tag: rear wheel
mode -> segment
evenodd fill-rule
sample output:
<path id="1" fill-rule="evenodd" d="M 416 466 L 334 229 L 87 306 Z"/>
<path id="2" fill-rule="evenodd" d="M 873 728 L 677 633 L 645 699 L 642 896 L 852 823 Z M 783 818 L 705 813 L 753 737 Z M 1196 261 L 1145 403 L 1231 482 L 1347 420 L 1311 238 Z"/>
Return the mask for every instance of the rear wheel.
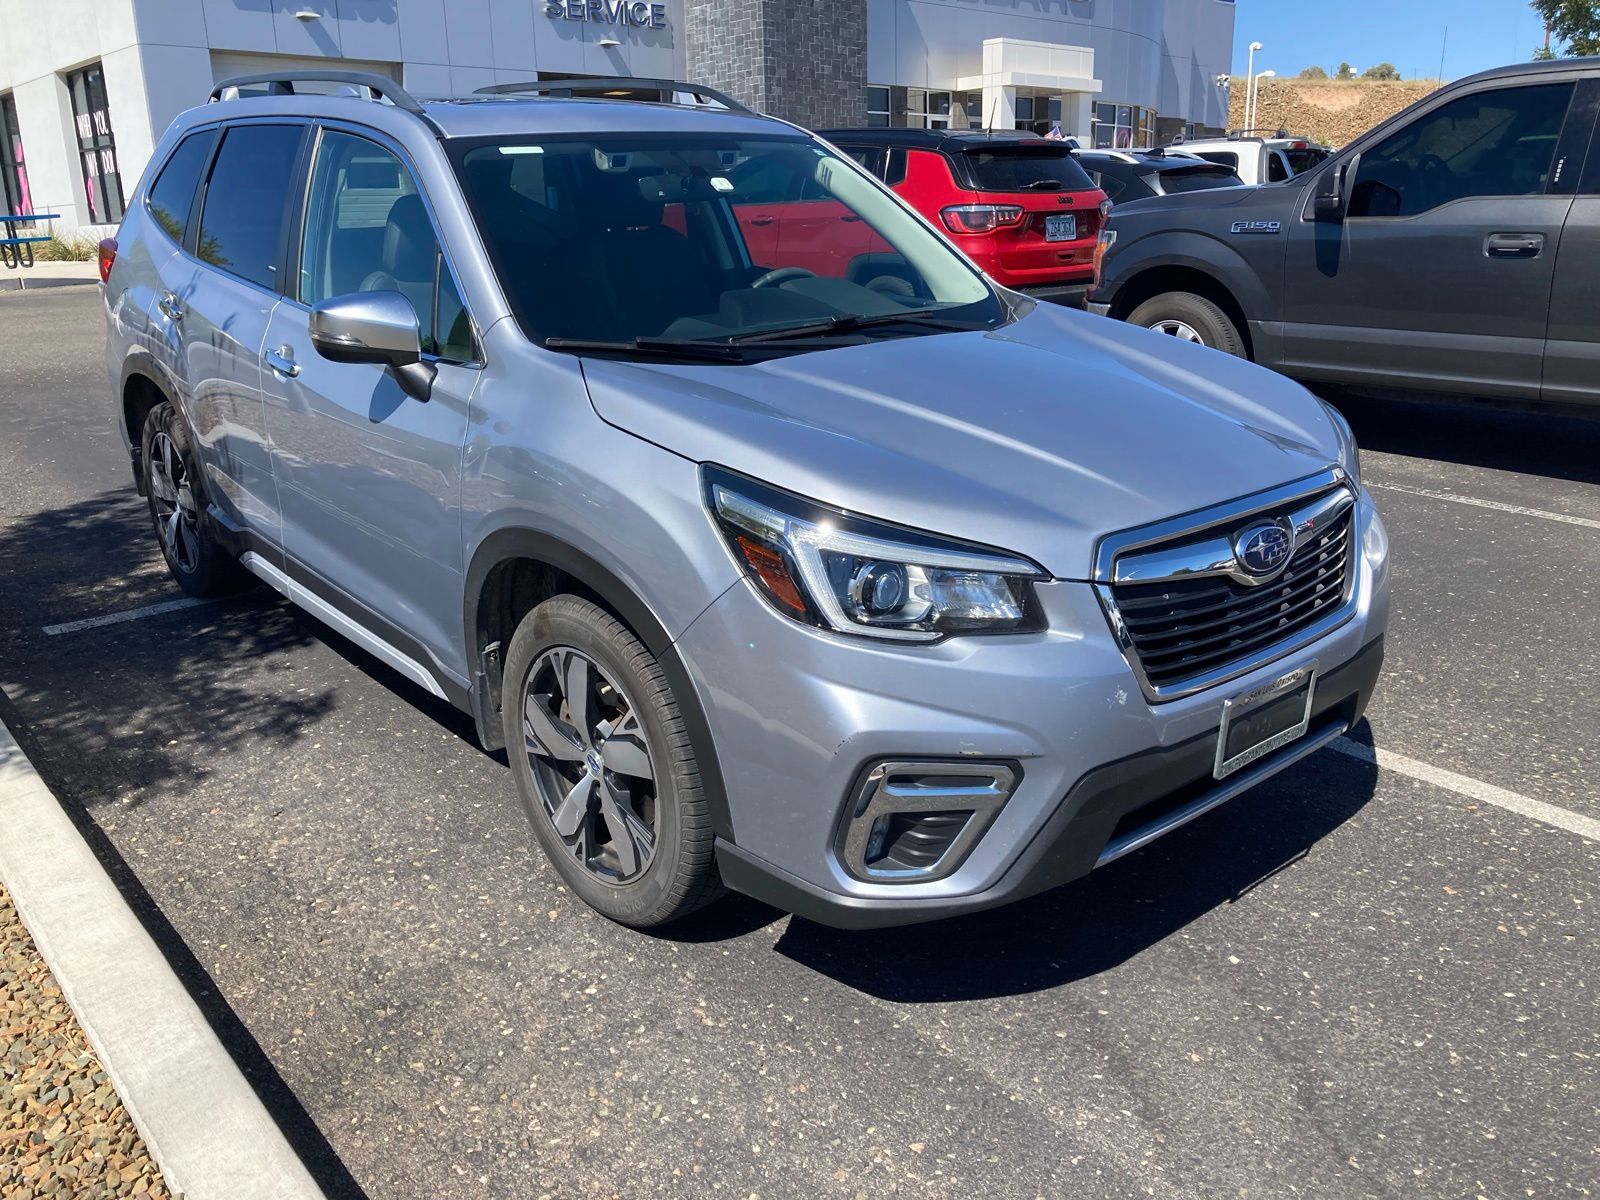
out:
<path id="1" fill-rule="evenodd" d="M 233 556 L 217 538 L 206 507 L 199 469 L 182 419 L 169 401 L 155 406 L 147 416 L 142 434 L 142 469 L 151 515 L 162 553 L 175 580 L 188 594 L 200 597 L 220 596 L 239 589 L 247 579 Z"/>
<path id="2" fill-rule="evenodd" d="M 1196 294 L 1184 292 L 1170 292 L 1153 297 L 1137 307 L 1128 317 L 1129 322 L 1181 340 L 1201 344 L 1237 357 L 1246 357 L 1243 339 L 1230 317 L 1214 302 Z"/>
<path id="3" fill-rule="evenodd" d="M 507 651 L 502 710 L 508 756 L 521 800 L 541 846 L 568 886 L 592 907 L 614 921 L 637 927 L 655 926 L 688 914 L 721 894 L 708 808 L 686 727 L 660 665 L 625 625 L 590 601 L 566 594 L 540 604 L 520 623 Z"/>

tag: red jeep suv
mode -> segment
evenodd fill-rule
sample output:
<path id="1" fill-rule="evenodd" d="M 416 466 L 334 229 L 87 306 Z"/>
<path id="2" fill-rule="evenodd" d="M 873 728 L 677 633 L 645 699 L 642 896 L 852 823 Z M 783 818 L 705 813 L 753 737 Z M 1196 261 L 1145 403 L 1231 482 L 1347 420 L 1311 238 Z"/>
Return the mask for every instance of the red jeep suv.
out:
<path id="1" fill-rule="evenodd" d="M 820 135 L 860 162 L 951 237 L 952 241 L 997 282 L 1010 288 L 1057 299 L 1079 299 L 1092 278 L 1094 247 L 1110 202 L 1085 172 L 1068 144 L 1024 133 L 906 129 L 821 130 Z"/>

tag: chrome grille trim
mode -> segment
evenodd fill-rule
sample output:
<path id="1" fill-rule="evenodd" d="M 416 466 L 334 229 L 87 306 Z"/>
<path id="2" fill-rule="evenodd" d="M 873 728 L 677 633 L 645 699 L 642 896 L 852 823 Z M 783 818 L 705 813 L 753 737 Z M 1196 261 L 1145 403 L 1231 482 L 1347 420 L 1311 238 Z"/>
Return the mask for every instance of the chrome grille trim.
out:
<path id="1" fill-rule="evenodd" d="M 1355 612 L 1354 584 L 1359 561 L 1359 531 L 1356 526 L 1356 488 L 1343 471 L 1335 467 L 1279 487 L 1160 522 L 1106 536 L 1097 547 L 1093 584 L 1114 636 L 1148 701 L 1158 703 L 1191 695 L 1255 670 L 1320 638 L 1346 622 Z M 1292 607 L 1299 611 L 1327 587 L 1317 563 L 1294 565 L 1302 550 L 1323 537 L 1330 523 L 1343 529 L 1324 553 L 1343 553 L 1342 595 L 1336 607 L 1324 616 L 1290 631 L 1286 636 L 1182 678 L 1153 682 L 1142 658 L 1136 641 L 1180 637 L 1206 627 L 1207 622 L 1177 626 L 1168 636 L 1147 628 L 1136 638 L 1128 623 L 1136 618 L 1119 602 L 1118 589 L 1177 581 L 1188 583 L 1207 578 L 1243 586 L 1281 585 L 1288 577 L 1297 589 Z M 1247 575 L 1235 560 L 1231 537 L 1249 518 L 1269 513 L 1290 518 L 1295 532 L 1294 548 L 1283 571 L 1264 580 Z M 1214 623 L 1225 617 L 1225 600 Z M 1172 653 L 1170 646 L 1155 657 Z"/>

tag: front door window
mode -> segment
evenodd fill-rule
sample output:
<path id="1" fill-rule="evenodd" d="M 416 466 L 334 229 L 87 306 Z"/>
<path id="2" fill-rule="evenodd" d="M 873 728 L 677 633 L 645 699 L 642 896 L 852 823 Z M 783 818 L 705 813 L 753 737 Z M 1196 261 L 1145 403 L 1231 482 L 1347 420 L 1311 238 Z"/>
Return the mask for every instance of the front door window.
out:
<path id="1" fill-rule="evenodd" d="M 312 174 L 299 276 L 299 299 L 308 305 L 349 293 L 391 291 L 405 295 L 418 315 L 423 352 L 463 362 L 474 358 L 470 325 L 449 268 L 444 261 L 430 217 L 411 172 L 392 151 L 364 138 L 330 130 L 323 133 Z"/>
<path id="2" fill-rule="evenodd" d="M 1350 217 L 1404 217 L 1427 211 L 1456 200 L 1478 197 L 1535 195 L 1544 192 L 1574 84 L 1560 83 L 1516 87 L 1475 93 L 1458 98 L 1414 120 L 1362 154 L 1351 194 Z"/>

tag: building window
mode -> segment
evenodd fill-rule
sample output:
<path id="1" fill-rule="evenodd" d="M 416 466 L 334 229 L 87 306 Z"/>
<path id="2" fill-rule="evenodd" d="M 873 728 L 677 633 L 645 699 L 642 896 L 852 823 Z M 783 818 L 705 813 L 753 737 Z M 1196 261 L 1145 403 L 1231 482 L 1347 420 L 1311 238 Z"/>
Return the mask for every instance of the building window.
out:
<path id="1" fill-rule="evenodd" d="M 13 95 L 0 96 L 0 208 L 7 214 L 25 214 L 33 211 L 15 101 Z"/>
<path id="2" fill-rule="evenodd" d="M 1155 122 L 1158 114 L 1153 109 L 1110 103 L 1095 103 L 1093 139 L 1095 148 L 1116 148 L 1123 149 L 1153 145 Z"/>
<path id="3" fill-rule="evenodd" d="M 71 99 L 81 167 L 91 224 L 114 224 L 120 222 L 124 212 L 124 200 L 101 64 L 97 64 L 66 74 L 65 79 Z"/>
<path id="4" fill-rule="evenodd" d="M 867 100 L 867 126 L 872 127 L 886 127 L 890 125 L 890 88 L 886 86 L 870 86 L 866 88 Z"/>

